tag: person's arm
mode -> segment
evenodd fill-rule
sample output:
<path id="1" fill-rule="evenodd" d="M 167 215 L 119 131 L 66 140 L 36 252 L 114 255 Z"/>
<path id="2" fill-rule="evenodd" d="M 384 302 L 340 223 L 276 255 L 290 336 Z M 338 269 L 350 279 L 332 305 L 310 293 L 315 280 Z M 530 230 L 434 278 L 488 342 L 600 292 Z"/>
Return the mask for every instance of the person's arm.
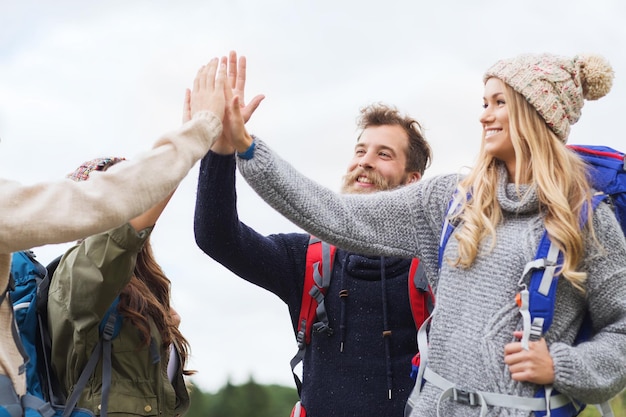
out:
<path id="1" fill-rule="evenodd" d="M 596 236 L 602 247 L 598 248 L 594 238 L 590 236 L 586 237 L 587 255 L 582 267 L 588 274 L 585 295 L 593 326 L 593 335 L 590 340 L 575 346 L 570 346 L 566 343 L 553 343 L 549 347 L 554 364 L 555 376 L 554 387 L 561 392 L 586 403 L 601 403 L 618 394 L 626 385 L 626 284 L 626 244 L 622 231 L 609 207 L 602 203 L 594 212 L 594 228 Z M 567 308 L 567 305 L 558 305 L 558 297 L 556 308 Z"/>
<path id="2" fill-rule="evenodd" d="M 235 173 L 236 169 L 233 147 L 230 142 L 230 132 L 226 124 L 223 133 L 216 141 L 208 155 L 201 162 L 198 183 L 194 228 L 197 245 L 208 255 L 239 276 L 276 294 L 288 304 L 300 296 L 302 289 L 302 281 L 293 277 L 303 277 L 304 257 L 308 242 L 308 236 L 303 234 L 286 234 L 263 236 L 239 221 L 236 203 Z M 233 94 L 239 98 L 242 121 L 247 122 L 264 97 L 260 95 L 255 96 L 251 102 L 244 106 L 244 100 L 246 77 L 246 59 L 242 55 L 238 61 L 236 52 L 230 51 L 228 70 L 229 85 Z M 187 114 L 187 104 L 182 114 Z"/>
<path id="3" fill-rule="evenodd" d="M 422 190 L 424 186 L 423 180 L 392 191 L 386 191 L 365 195 L 357 195 L 337 194 L 305 177 L 270 150 L 266 144 L 257 138 L 255 142 L 254 154 L 251 159 L 238 158 L 237 162 L 240 172 L 253 189 L 270 205 L 290 220 L 308 232 L 330 243 L 354 252 L 377 255 L 408 257 L 420 257 L 420 245 L 427 239 L 437 240 L 429 220 L 430 215 L 423 212 L 424 206 Z M 444 203 L 437 203 L 443 207 L 438 212 L 440 225 Z"/>
<path id="4" fill-rule="evenodd" d="M 319 185 L 300 174 L 293 167 L 273 153 L 269 147 L 259 139 L 254 139 L 246 130 L 239 97 L 227 88 L 225 93 L 227 105 L 224 121 L 225 130 L 230 132 L 229 138 L 238 155 L 237 163 L 242 174 L 255 191 L 270 205 L 290 220 L 315 236 L 345 249 L 360 253 L 407 257 L 419 256 L 419 242 L 418 235 L 429 236 L 420 220 L 424 216 L 418 212 L 421 203 L 420 192 L 421 181 L 391 192 L 381 192 L 368 195 L 339 195 Z"/>
<path id="5" fill-rule="evenodd" d="M 0 253 L 8 253 L 50 243 L 60 243 L 74 240 L 118 226 L 148 209 L 169 195 L 199 159 L 204 156 L 222 130 L 221 120 L 224 110 L 224 85 L 226 77 L 226 59 L 224 58 L 218 73 L 219 62 L 215 59 L 201 69 L 196 77 L 190 99 L 193 119 L 176 131 L 164 136 L 157 142 L 152 150 L 128 162 L 120 163 L 105 172 L 94 173 L 89 181 L 77 183 L 69 180 L 36 184 L 26 186 L 13 181 L 0 179 L 0 190 L 3 197 L 0 206 Z"/>
<path id="6" fill-rule="evenodd" d="M 308 243 L 308 234 L 280 234 L 264 236 L 239 221 L 237 210 L 237 202 L 235 180 L 236 169 L 234 155 L 219 155 L 211 151 L 201 162 L 199 175 L 194 224 L 195 239 L 199 247 L 209 256 L 242 278 L 274 293 L 287 303 L 294 303 L 301 294 L 303 280 L 296 277 L 304 277 L 305 256 Z"/>
<path id="7" fill-rule="evenodd" d="M 140 232 L 144 229 L 149 227 L 153 227 L 167 205 L 173 195 L 173 192 L 163 200 L 152 207 L 145 212 L 134 218 L 129 221 L 129 224 L 133 227 L 135 231 Z"/>

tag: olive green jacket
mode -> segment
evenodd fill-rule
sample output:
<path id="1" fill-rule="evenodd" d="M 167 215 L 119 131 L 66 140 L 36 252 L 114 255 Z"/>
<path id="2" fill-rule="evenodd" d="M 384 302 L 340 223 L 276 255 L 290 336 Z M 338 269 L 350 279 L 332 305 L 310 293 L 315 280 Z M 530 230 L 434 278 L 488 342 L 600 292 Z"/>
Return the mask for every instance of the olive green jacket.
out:
<path id="1" fill-rule="evenodd" d="M 79 377 L 99 339 L 99 325 L 108 308 L 131 279 L 137 255 L 151 232 L 151 227 L 138 233 L 127 224 L 107 232 L 89 237 L 66 252 L 55 273 L 49 290 L 48 319 L 52 342 L 52 365 L 68 396 Z M 155 416 L 164 417 L 182 415 L 189 407 L 189 397 L 180 368 L 177 372 L 174 381 L 170 382 L 167 376 L 168 347 L 163 345 L 155 324 L 150 320 L 153 348 L 143 343 L 136 328 L 128 320 L 124 320 L 119 333 L 112 341 L 112 379 L 107 413 L 117 416 Z M 78 406 L 99 414 L 101 399 L 102 364 L 101 360 L 79 399 Z"/>

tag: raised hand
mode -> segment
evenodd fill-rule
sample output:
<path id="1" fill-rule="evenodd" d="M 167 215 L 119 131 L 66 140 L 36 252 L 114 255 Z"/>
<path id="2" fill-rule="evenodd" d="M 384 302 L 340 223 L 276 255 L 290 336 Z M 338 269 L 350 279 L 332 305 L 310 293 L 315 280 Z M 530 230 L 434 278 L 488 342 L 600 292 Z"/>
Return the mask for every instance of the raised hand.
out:
<path id="1" fill-rule="evenodd" d="M 236 51 L 230 51 L 228 63 L 228 84 L 226 87 L 232 97 L 237 97 L 240 114 L 241 119 L 244 124 L 248 121 L 263 99 L 264 95 L 256 95 L 246 106 L 245 101 L 246 67 L 247 64 L 245 56 L 241 56 L 238 60 Z M 215 152 L 221 154 L 229 154 L 235 152 L 231 144 L 233 134 L 230 130 L 231 124 L 225 120 L 222 134 L 215 143 L 211 149 Z M 227 106 L 231 103 L 229 99 Z"/>
<path id="2" fill-rule="evenodd" d="M 253 139 L 248 133 L 245 128 L 244 118 L 242 114 L 242 108 L 238 96 L 233 96 L 232 90 L 226 88 L 226 106 L 224 120 L 224 132 L 228 132 L 228 135 L 223 134 L 222 136 L 226 138 L 232 148 L 239 152 L 245 152 L 252 143 Z"/>
<path id="3" fill-rule="evenodd" d="M 225 90 L 226 80 L 227 58 L 223 56 L 221 59 L 213 58 L 210 62 L 199 69 L 194 81 L 193 88 L 190 93 L 189 106 L 189 111 L 187 114 L 193 117 L 197 112 L 209 110 L 221 119 L 223 119 L 225 111 Z M 184 110 L 183 120 L 186 118 Z"/>
<path id="4" fill-rule="evenodd" d="M 256 109 L 257 109 L 264 97 L 263 95 L 256 95 L 246 106 L 244 97 L 245 93 L 246 75 L 247 64 L 245 56 L 241 56 L 238 61 L 236 51 L 230 51 L 229 55 L 228 72 L 228 77 L 230 86 L 233 90 L 233 95 L 238 97 L 240 108 L 241 106 L 241 114 L 246 124 Z"/>

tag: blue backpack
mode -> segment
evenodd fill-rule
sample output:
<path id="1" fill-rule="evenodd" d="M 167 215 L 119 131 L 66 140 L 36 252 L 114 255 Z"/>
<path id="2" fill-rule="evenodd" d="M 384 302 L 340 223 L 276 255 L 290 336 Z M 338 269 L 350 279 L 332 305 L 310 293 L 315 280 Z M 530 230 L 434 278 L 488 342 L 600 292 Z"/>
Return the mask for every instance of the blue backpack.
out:
<path id="1" fill-rule="evenodd" d="M 117 299 L 110 307 L 100 325 L 101 337 L 70 396 L 66 398 L 52 369 L 51 358 L 51 340 L 48 331 L 47 304 L 50 281 L 61 257 L 54 260 L 46 268 L 35 259 L 35 255 L 30 250 L 13 253 L 9 287 L 2 297 L 2 302 L 6 296 L 12 303 L 14 314 L 14 339 L 24 359 L 24 363 L 20 372 L 26 372 L 27 393 L 19 399 L 15 393 L 10 378 L 0 375 L 0 417 L 62 417 L 94 417 L 90 410 L 75 407 L 79 398 L 100 359 L 103 359 L 103 390 L 101 416 L 106 415 L 111 374 L 111 340 L 119 333 L 121 318 L 117 313 Z"/>
<path id="2" fill-rule="evenodd" d="M 553 319 L 558 275 L 555 275 L 556 266 L 562 263 L 562 253 L 551 243 L 546 231 L 544 232 L 533 261 L 528 263 L 522 276 L 529 272 L 531 276 L 528 288 L 518 294 L 517 300 L 524 323 L 524 335 L 521 343 L 527 346 L 528 340 L 537 340 L 548 331 Z M 604 201 L 610 204 L 623 231 L 626 236 L 626 154 L 605 146 L 571 145 L 568 147 L 576 152 L 588 165 L 590 185 L 600 193 L 592 197 L 592 210 Z M 439 375 L 429 375 L 427 370 L 420 367 L 418 377 L 419 384 L 411 395 L 418 395 L 422 385 L 425 371 L 429 380 L 433 379 L 450 391 L 450 397 L 457 401 L 479 406 L 486 412 L 486 405 L 510 406 L 534 411 L 535 417 L 575 417 L 585 408 L 585 404 L 560 394 L 550 386 L 543 386 L 536 394 L 534 399 L 487 393 L 469 393 L 454 389 L 454 384 L 439 380 Z M 443 226 L 439 249 L 439 266 L 441 267 L 444 249 L 455 226 L 446 219 Z M 589 339 L 592 334 L 591 322 L 586 315 L 575 343 L 579 343 Z M 461 198 L 452 198 L 446 218 L 458 212 Z M 608 417 L 613 415 L 610 405 L 606 403 L 596 405 L 601 415 Z M 422 346 L 428 343 L 424 332 L 420 331 L 417 335 L 423 362 L 425 360 Z M 412 406 L 411 397 L 407 406 L 407 416 Z M 586 214 L 582 213 L 581 226 L 586 222 Z"/>

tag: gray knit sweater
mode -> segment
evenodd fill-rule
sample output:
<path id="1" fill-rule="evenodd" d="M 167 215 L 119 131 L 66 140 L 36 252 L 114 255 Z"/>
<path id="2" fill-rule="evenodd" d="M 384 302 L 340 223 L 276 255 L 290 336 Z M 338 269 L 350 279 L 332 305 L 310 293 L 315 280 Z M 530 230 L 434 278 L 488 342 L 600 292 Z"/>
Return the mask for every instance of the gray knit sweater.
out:
<path id="1" fill-rule="evenodd" d="M 518 283 L 525 264 L 533 259 L 538 242 L 544 229 L 536 195 L 532 190 L 520 199 L 513 186 L 507 183 L 504 170 L 498 189 L 498 200 L 503 210 L 503 221 L 496 227 L 496 247 L 488 253 L 489 242 L 484 243 L 472 267 L 465 270 L 444 265 L 438 274 L 438 244 L 447 205 L 459 179 L 456 175 L 434 177 L 393 191 L 364 195 L 339 195 L 305 178 L 257 139 L 254 157 L 249 160 L 238 159 L 239 171 L 262 198 L 296 224 L 318 237 L 351 251 L 392 256 L 419 257 L 426 267 L 437 297 L 437 308 L 429 334 L 429 368 L 463 389 L 532 397 L 538 386 L 513 381 L 503 360 L 504 345 L 513 341 L 513 331 L 521 329 L 522 320 L 514 298 L 519 289 Z M 597 238 L 603 244 L 601 249 L 588 237 L 582 269 L 588 273 L 586 295 L 581 295 L 564 279 L 559 280 L 553 324 L 545 336 L 554 362 L 555 374 L 554 388 L 585 403 L 599 403 L 609 399 L 626 387 L 626 240 L 608 205 L 602 204 L 594 212 L 593 220 Z M 411 416 L 436 416 L 436 403 L 441 390 L 427 382 Z M 591 341 L 572 347 L 573 342 L 586 307 L 591 311 L 595 335 Z M 478 408 L 444 399 L 439 410 L 443 417 L 480 415 Z M 531 416 L 529 412 L 506 408 L 491 407 L 488 416 Z M 454 258 L 457 248 L 456 239 L 450 239 L 444 256 Z"/>

